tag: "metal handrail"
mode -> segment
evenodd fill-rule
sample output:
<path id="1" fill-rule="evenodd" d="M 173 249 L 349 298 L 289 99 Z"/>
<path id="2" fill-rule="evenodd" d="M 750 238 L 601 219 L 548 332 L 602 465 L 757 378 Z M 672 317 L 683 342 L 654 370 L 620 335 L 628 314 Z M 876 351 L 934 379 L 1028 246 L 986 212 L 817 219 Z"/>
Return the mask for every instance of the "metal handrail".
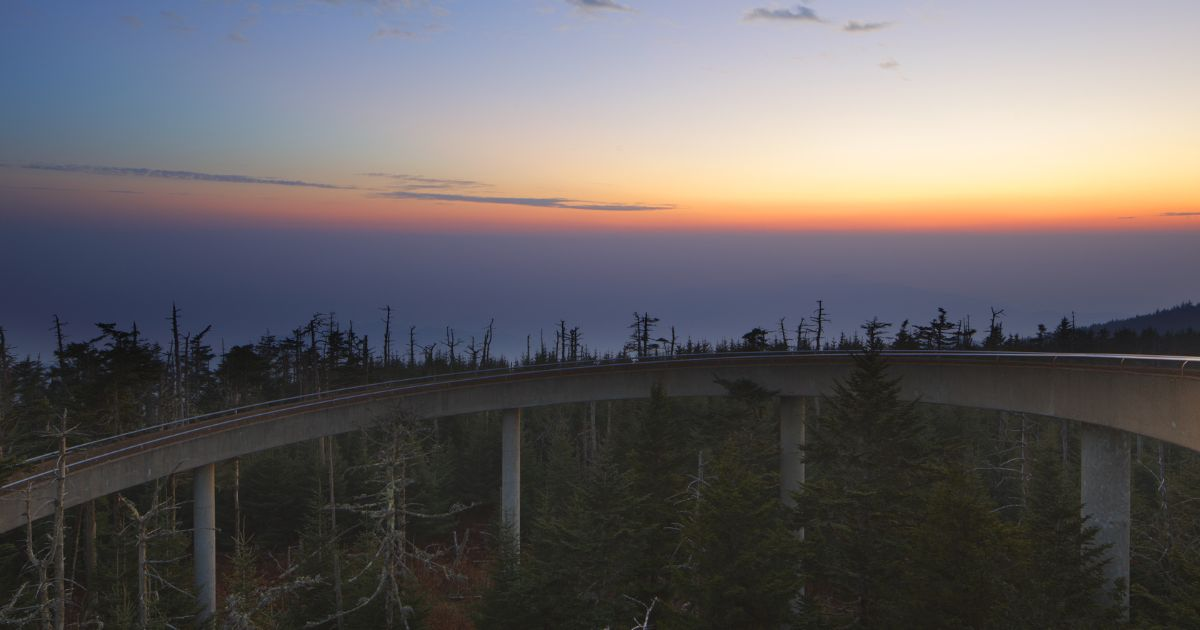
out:
<path id="1" fill-rule="evenodd" d="M 556 373 L 582 369 L 593 369 L 624 365 L 704 362 L 716 359 L 765 358 L 796 356 L 817 356 L 833 358 L 846 358 L 858 355 L 862 351 L 820 351 L 769 350 L 749 352 L 716 352 L 654 356 L 650 357 L 594 359 L 472 370 L 392 380 L 316 392 L 250 404 L 161 423 L 75 445 L 67 449 L 67 454 L 75 454 L 149 433 L 164 431 L 226 416 L 238 416 L 224 422 L 141 442 L 136 445 L 73 462 L 76 466 L 131 449 L 138 449 L 196 431 L 210 429 L 286 411 L 293 411 L 331 402 L 352 400 L 377 394 L 441 383 L 477 382 L 517 374 L 527 375 Z M 881 355 L 891 358 L 945 356 L 965 358 L 992 358 L 1015 357 L 1049 359 L 1053 365 L 1060 359 L 1119 360 L 1122 367 L 1126 360 L 1177 365 L 1182 372 L 1190 362 L 1200 361 L 1200 357 L 1156 355 L 1141 355 L 1004 351 L 906 350 L 902 351 L 884 351 Z M 58 457 L 60 453 L 52 452 L 29 458 L 22 462 L 24 466 L 35 465 Z M 0 491 L 25 484 L 51 471 L 45 471 L 0 486 Z M 271 408 L 251 415 L 239 415 L 266 407 Z"/>

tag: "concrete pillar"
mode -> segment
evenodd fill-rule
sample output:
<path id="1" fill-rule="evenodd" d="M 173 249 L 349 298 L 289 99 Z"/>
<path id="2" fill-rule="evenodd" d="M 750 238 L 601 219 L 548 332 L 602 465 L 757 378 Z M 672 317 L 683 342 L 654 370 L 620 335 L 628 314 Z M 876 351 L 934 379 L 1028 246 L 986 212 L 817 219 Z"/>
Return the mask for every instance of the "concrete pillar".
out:
<path id="1" fill-rule="evenodd" d="M 785 507 L 795 507 L 793 493 L 799 491 L 805 480 L 805 467 L 802 450 L 798 447 L 806 443 L 806 419 L 807 411 L 806 398 L 790 397 L 781 397 L 779 405 L 780 437 L 780 463 L 781 499 Z"/>
<path id="2" fill-rule="evenodd" d="M 216 540 L 215 517 L 215 466 L 210 464 L 193 470 L 194 488 L 193 496 L 194 548 L 194 571 L 196 592 L 200 611 L 200 621 L 213 617 L 216 607 Z"/>
<path id="3" fill-rule="evenodd" d="M 1110 560 L 1105 569 L 1105 578 L 1110 581 L 1122 577 L 1125 584 L 1120 601 L 1127 607 L 1129 602 L 1130 550 L 1131 463 L 1129 434 L 1109 428 L 1084 424 L 1081 433 L 1081 486 L 1082 512 L 1089 517 L 1088 524 L 1099 528 L 1095 543 L 1112 545 L 1106 553 Z"/>
<path id="4" fill-rule="evenodd" d="M 514 546 L 519 550 L 520 536 L 520 463 L 521 437 L 521 409 L 508 409 L 503 412 L 502 425 L 502 522 L 512 534 Z"/>

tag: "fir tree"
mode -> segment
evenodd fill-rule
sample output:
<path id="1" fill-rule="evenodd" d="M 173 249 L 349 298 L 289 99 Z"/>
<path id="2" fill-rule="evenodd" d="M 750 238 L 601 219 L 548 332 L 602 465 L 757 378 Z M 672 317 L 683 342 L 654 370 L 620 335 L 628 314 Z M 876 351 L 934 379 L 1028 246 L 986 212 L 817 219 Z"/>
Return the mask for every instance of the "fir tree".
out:
<path id="1" fill-rule="evenodd" d="M 813 464 L 821 476 L 806 483 L 797 497 L 798 526 L 804 529 L 803 567 L 811 583 L 807 604 L 810 620 L 822 624 L 842 624 L 872 627 L 901 625 L 908 596 L 904 583 L 916 531 L 924 524 L 923 494 L 938 475 L 927 425 L 915 411 L 913 404 L 900 401 L 898 380 L 887 376 L 885 360 L 875 350 L 856 356 L 854 369 L 845 383 L 836 383 L 833 394 L 822 402 L 824 413 L 810 428 L 809 440 L 804 449 L 806 462 Z"/>
<path id="2" fill-rule="evenodd" d="M 1020 624 L 1026 627 L 1093 628 L 1116 622 L 1120 611 L 1103 576 L 1104 548 L 1094 542 L 1098 529 L 1087 524 L 1082 514 L 1076 487 L 1066 482 L 1058 456 L 1050 447 L 1040 447 L 1034 455 L 1033 475 L 1021 524 L 1021 531 L 1026 549 L 1021 593 Z"/>
<path id="3" fill-rule="evenodd" d="M 792 616 L 792 603 L 800 591 L 798 539 L 790 529 L 777 496 L 778 480 L 776 475 L 762 470 L 760 450 L 748 431 L 737 431 L 721 448 L 700 487 L 682 531 L 682 558 L 676 573 L 675 609 L 663 626 L 696 628 L 769 628 L 788 623 Z"/>

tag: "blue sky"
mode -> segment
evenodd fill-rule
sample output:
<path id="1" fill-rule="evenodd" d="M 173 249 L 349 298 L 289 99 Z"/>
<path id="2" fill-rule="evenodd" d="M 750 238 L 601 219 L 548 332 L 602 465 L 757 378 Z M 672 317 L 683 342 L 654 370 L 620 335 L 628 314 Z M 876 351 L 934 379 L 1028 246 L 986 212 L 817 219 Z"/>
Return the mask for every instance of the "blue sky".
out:
<path id="1" fill-rule="evenodd" d="M 431 335 L 447 324 L 468 329 L 495 315 L 510 346 L 561 318 L 580 322 L 597 343 L 617 344 L 632 309 L 655 311 L 685 334 L 713 336 L 807 316 L 817 298 L 829 301 L 837 324 L 850 331 L 868 316 L 926 318 L 938 305 L 980 321 L 991 305 L 1005 307 L 1017 332 L 1077 310 L 1085 321 L 1142 312 L 1199 297 L 1190 271 L 1200 264 L 1200 106 L 1198 4 L 1189 0 L 983 3 L 944 0 L 787 3 L 665 0 L 391 1 L 238 1 L 106 2 L 9 0 L 0 7 L 0 275 L 8 289 L 0 306 L 0 323 L 28 350 L 44 349 L 51 314 L 76 322 L 134 321 L 153 331 L 174 299 L 235 342 L 295 325 L 318 310 L 366 322 L 387 302 Z"/>

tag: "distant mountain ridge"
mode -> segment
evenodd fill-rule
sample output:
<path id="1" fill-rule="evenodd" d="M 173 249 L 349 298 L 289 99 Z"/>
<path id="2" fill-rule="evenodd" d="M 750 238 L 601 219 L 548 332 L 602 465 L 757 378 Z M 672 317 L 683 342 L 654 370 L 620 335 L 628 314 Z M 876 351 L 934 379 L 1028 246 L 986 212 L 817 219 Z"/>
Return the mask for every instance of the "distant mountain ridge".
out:
<path id="1" fill-rule="evenodd" d="M 1148 329 L 1155 329 L 1158 333 L 1181 332 L 1189 329 L 1200 331 L 1200 305 L 1187 300 L 1179 305 L 1165 309 L 1157 310 L 1153 313 L 1129 318 L 1112 320 L 1108 322 L 1092 325 L 1087 328 L 1093 331 L 1106 330 L 1111 333 L 1124 329 L 1131 329 L 1138 332 Z"/>

